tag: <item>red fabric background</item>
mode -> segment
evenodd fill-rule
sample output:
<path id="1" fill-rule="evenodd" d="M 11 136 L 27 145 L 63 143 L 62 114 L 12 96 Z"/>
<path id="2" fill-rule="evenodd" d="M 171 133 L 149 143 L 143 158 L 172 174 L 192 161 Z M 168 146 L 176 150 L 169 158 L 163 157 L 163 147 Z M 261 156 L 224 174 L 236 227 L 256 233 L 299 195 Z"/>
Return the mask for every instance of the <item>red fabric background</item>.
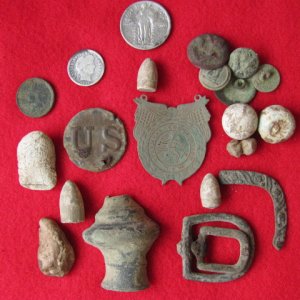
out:
<path id="1" fill-rule="evenodd" d="M 300 268 L 299 259 L 300 232 L 299 227 L 300 212 L 299 207 L 299 131 L 287 142 L 275 146 L 259 141 L 257 153 L 253 156 L 236 159 L 228 155 L 225 148 L 229 139 L 222 130 L 221 117 L 225 107 L 211 92 L 204 89 L 198 82 L 198 70 L 190 64 L 186 56 L 186 47 L 190 40 L 200 34 L 210 32 L 226 37 L 233 47 L 250 47 L 260 55 L 261 62 L 274 64 L 280 71 L 282 83 L 274 93 L 258 93 L 251 105 L 258 111 L 271 104 L 281 104 L 290 109 L 298 120 L 300 112 L 299 72 L 300 60 L 299 50 L 300 2 L 276 0 L 268 1 L 245 0 L 241 1 L 216 0 L 195 0 L 161 1 L 172 17 L 172 33 L 164 45 L 154 50 L 142 52 L 127 45 L 120 34 L 119 23 L 122 13 L 132 1 L 64 0 L 56 1 L 0 0 L 0 34 L 1 158 L 0 261 L 0 299 L 234 299 L 300 299 Z M 274 227 L 273 206 L 268 193 L 256 187 L 236 186 L 222 187 L 223 203 L 215 212 L 228 212 L 242 217 L 249 222 L 255 234 L 256 248 L 254 262 L 245 276 L 229 283 L 211 284 L 183 280 L 181 258 L 176 252 L 176 245 L 181 237 L 182 220 L 184 216 L 210 212 L 200 206 L 199 185 L 207 171 L 216 174 L 223 169 L 244 169 L 267 173 L 279 181 L 286 194 L 288 209 L 288 232 L 286 244 L 280 252 L 272 247 Z M 138 158 L 136 141 L 133 137 L 135 104 L 132 99 L 141 94 L 136 89 L 136 76 L 140 64 L 147 56 L 157 61 L 159 72 L 159 90 L 148 97 L 150 101 L 174 105 L 192 102 L 195 94 L 207 95 L 210 100 L 208 108 L 212 116 L 210 122 L 212 137 L 208 145 L 206 159 L 200 170 L 180 186 L 173 181 L 164 186 L 145 171 Z M 148 214 L 161 225 L 161 233 L 148 255 L 148 272 L 151 285 L 148 289 L 135 293 L 122 293 L 107 291 L 99 287 L 105 273 L 103 257 L 98 250 L 84 243 L 81 234 L 94 220 L 94 215 L 102 205 L 105 195 L 131 194 L 144 208 Z M 126 125 L 128 136 L 128 147 L 123 159 L 111 170 L 96 174 L 79 169 L 69 159 L 62 142 L 64 128 L 72 117 L 82 109 L 99 107 L 113 111 Z M 37 263 L 38 233 L 38 220 L 43 217 L 52 217 L 59 222 L 59 196 L 63 183 L 68 179 L 74 180 L 82 191 L 86 209 L 86 222 L 77 225 L 67 224 L 61 225 L 76 251 L 76 262 L 70 274 L 63 278 L 46 277 L 39 271 Z M 42 130 L 54 140 L 57 154 L 58 185 L 51 191 L 33 191 L 22 188 L 18 182 L 16 151 L 17 144 L 24 135 L 33 130 Z M 55 87 L 56 103 L 51 113 L 41 119 L 32 119 L 23 115 L 16 106 L 15 97 L 19 85 L 28 77 L 43 77 Z M 91 48 L 102 54 L 106 64 L 105 76 L 97 85 L 88 88 L 75 85 L 68 77 L 66 68 L 69 57 L 82 48 Z M 238 256 L 238 247 L 236 242 L 219 238 L 211 241 L 214 247 L 211 260 L 234 263 Z"/>

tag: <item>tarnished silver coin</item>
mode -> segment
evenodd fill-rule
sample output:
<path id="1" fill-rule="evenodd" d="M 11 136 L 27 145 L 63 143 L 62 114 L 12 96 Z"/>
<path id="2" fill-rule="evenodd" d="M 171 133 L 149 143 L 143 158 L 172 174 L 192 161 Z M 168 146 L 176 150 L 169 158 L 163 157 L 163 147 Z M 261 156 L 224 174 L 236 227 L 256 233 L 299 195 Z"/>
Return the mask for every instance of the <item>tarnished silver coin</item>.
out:
<path id="1" fill-rule="evenodd" d="M 64 133 L 64 146 L 72 162 L 79 167 L 86 170 L 97 172 L 103 171 L 111 168 L 119 161 L 125 152 L 126 142 L 126 135 L 124 126 L 121 120 L 114 116 L 112 112 L 97 108 L 90 108 L 92 109 L 83 110 L 73 117 L 66 127 Z"/>
<path id="2" fill-rule="evenodd" d="M 236 77 L 239 78 L 248 78 L 255 74 L 258 69 L 259 65 L 259 60 L 258 56 L 252 49 L 246 48 L 236 48 L 230 55 L 229 61 L 228 64 L 231 69 Z"/>
<path id="3" fill-rule="evenodd" d="M 17 92 L 16 98 L 17 104 L 21 112 L 30 117 L 36 118 L 41 117 L 45 115 L 52 109 L 54 102 L 54 93 L 52 88 L 50 84 L 46 81 L 42 79 L 38 78 L 31 78 L 22 83 Z"/>
<path id="4" fill-rule="evenodd" d="M 153 49 L 163 44 L 170 34 L 171 26 L 171 21 L 168 12 L 158 3 L 151 1 L 140 1 L 130 5 L 122 15 L 120 23 L 120 30 L 123 37 L 128 44 L 136 49 L 145 50 Z"/>
<path id="5" fill-rule="evenodd" d="M 84 49 L 74 54 L 69 61 L 67 68 L 68 74 L 71 80 L 76 84 L 82 86 L 90 86 L 95 84 L 102 78 L 105 69 L 105 65 L 103 59 L 101 55 L 95 51 L 87 49 Z"/>
<path id="6" fill-rule="evenodd" d="M 221 90 L 215 92 L 216 95 L 218 99 L 222 102 L 227 105 L 230 105 L 236 103 L 247 103 L 251 101 L 255 96 L 256 94 L 256 90 L 255 88 L 249 80 L 245 79 L 240 79 L 232 78 L 232 80 Z"/>
<path id="7" fill-rule="evenodd" d="M 221 67 L 225 65 L 228 60 L 229 56 L 229 46 L 226 40 L 219 36 L 214 34 L 202 34 L 192 40 L 189 44 L 187 48 L 187 54 L 188 58 L 192 64 L 199 68 L 202 68 L 208 70 L 213 70 Z"/>
<path id="8" fill-rule="evenodd" d="M 226 65 L 222 67 L 214 70 L 209 70 L 201 69 L 199 73 L 199 80 L 203 87 L 207 88 L 206 89 L 215 91 L 223 89 L 229 82 L 231 78 L 231 69 Z"/>
<path id="9" fill-rule="evenodd" d="M 258 91 L 263 92 L 271 92 L 275 90 L 278 86 L 280 82 L 280 75 L 277 69 L 273 66 L 269 64 L 265 64 L 260 66 L 257 72 L 250 79 L 253 85 Z"/>

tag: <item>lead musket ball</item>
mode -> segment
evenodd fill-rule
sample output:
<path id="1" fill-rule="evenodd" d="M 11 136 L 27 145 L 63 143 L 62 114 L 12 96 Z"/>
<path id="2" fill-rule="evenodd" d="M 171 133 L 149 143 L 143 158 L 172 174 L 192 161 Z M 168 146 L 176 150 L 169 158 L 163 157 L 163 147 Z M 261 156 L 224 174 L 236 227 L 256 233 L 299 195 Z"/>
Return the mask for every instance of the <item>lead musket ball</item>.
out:
<path id="1" fill-rule="evenodd" d="M 296 126 L 295 119 L 293 115 L 289 110 L 284 107 L 280 105 L 272 105 L 262 110 L 260 116 L 258 130 L 260 135 L 263 140 L 269 143 L 274 144 L 282 142 L 288 140 L 293 134 L 295 130 Z"/>
<path id="2" fill-rule="evenodd" d="M 257 128 L 258 124 L 258 118 L 256 113 L 254 109 L 249 105 L 240 103 L 236 103 L 231 105 L 227 107 L 223 114 L 222 119 L 222 125 L 225 132 L 228 136 L 234 139 L 241 140 L 245 139 L 253 135 Z"/>

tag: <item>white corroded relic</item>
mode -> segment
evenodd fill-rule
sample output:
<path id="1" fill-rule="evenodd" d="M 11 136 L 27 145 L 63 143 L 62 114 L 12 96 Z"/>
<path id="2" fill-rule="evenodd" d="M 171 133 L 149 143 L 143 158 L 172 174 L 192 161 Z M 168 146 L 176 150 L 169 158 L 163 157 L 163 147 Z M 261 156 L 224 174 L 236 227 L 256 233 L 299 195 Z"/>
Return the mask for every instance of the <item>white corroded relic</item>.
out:
<path id="1" fill-rule="evenodd" d="M 64 223 L 76 223 L 83 222 L 85 218 L 84 205 L 83 201 L 82 196 L 76 184 L 69 180 L 67 181 L 66 181 L 61 191 L 60 196 L 60 212 L 61 222 Z"/>
<path id="2" fill-rule="evenodd" d="M 222 119 L 222 125 L 225 132 L 228 136 L 234 139 L 238 140 L 242 140 L 247 138 L 254 134 L 257 129 L 258 123 L 258 118 L 256 113 L 254 109 L 249 105 L 240 103 L 236 103 L 231 105 L 227 107 L 223 114 Z"/>
<path id="3" fill-rule="evenodd" d="M 287 109 L 280 105 L 271 105 L 262 110 L 261 114 L 260 114 L 258 130 L 261 137 L 266 142 L 274 144 L 282 142 L 287 140 L 293 135 L 296 126 L 294 117 L 291 112 Z"/>
<path id="4" fill-rule="evenodd" d="M 209 173 L 204 176 L 204 177 L 201 184 L 200 191 L 200 196 L 202 205 L 204 208 L 208 208 L 212 209 L 217 207 L 220 206 L 221 202 L 221 196 L 220 187 L 218 181 L 213 174 Z"/>
<path id="5" fill-rule="evenodd" d="M 138 91 L 149 92 L 155 92 L 157 88 L 157 84 L 158 76 L 157 68 L 155 62 L 149 58 L 148 58 L 144 60 L 139 69 L 137 79 L 137 89 Z"/>
<path id="6" fill-rule="evenodd" d="M 243 154 L 248 156 L 254 154 L 257 148 L 257 142 L 255 138 L 247 138 L 249 139 L 241 140 L 242 141 L 233 139 L 229 142 L 226 147 L 227 150 L 230 155 L 235 157 L 238 158 Z"/>
<path id="7" fill-rule="evenodd" d="M 50 190 L 56 185 L 57 179 L 55 164 L 56 161 L 54 145 L 52 141 L 47 135 L 40 131 L 32 131 L 22 138 L 17 147 L 18 171 L 20 185 L 31 190 Z"/>

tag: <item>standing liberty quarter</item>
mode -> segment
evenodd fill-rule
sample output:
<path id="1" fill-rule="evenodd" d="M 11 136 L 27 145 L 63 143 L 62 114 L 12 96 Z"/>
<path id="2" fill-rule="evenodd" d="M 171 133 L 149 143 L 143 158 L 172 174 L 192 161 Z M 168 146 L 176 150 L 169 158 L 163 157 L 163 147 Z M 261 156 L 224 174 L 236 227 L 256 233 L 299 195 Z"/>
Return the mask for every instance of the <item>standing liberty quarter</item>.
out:
<path id="1" fill-rule="evenodd" d="M 54 93 L 52 88 L 49 83 L 42 79 L 38 78 L 31 78 L 22 83 L 17 92 L 16 98 L 17 104 L 21 112 L 30 117 L 35 118 L 41 117 L 45 115 L 50 111 L 53 106 L 54 102 Z"/>
<path id="2" fill-rule="evenodd" d="M 69 61 L 67 68 L 68 74 L 71 80 L 76 84 L 82 86 L 90 86 L 95 84 L 102 78 L 105 69 L 105 65 L 103 59 L 101 55 L 95 51 L 87 49 L 84 49 L 74 54 Z"/>
<path id="3" fill-rule="evenodd" d="M 145 50 L 153 49 L 163 44 L 170 34 L 171 26 L 171 22 L 170 17 L 166 10 L 158 3 L 151 1 L 139 1 L 134 3 L 127 8 L 123 14 L 120 21 L 120 30 L 123 37 L 128 44 L 136 49 Z"/>

